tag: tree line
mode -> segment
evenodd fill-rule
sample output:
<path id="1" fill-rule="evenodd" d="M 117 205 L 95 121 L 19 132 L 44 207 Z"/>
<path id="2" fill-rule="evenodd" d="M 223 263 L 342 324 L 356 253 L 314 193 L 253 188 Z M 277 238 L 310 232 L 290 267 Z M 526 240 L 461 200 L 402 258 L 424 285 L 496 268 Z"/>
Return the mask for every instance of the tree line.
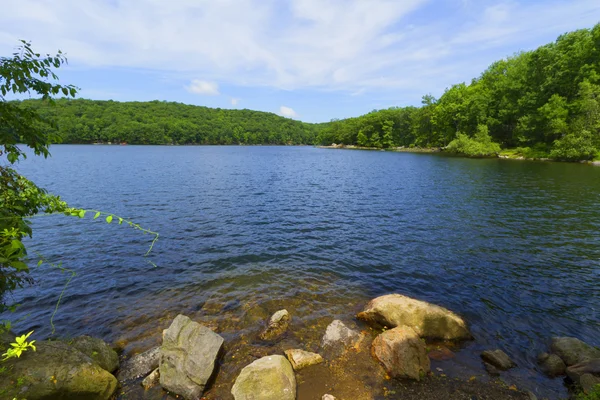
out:
<path id="1" fill-rule="evenodd" d="M 562 35 L 554 42 L 532 51 L 522 52 L 494 63 L 470 84 L 461 83 L 451 86 L 438 100 L 429 95 L 423 97 L 421 107 L 393 108 L 371 112 L 360 117 L 333 121 L 320 132 L 317 141 L 323 144 L 337 143 L 382 148 L 402 146 L 437 147 L 469 155 L 488 155 L 509 148 L 516 154 L 575 161 L 596 158 L 600 149 L 600 23 L 591 29 L 583 29 Z"/>
<path id="2" fill-rule="evenodd" d="M 217 144 L 221 145 L 238 144 L 262 144 L 285 145 L 314 144 L 319 125 L 306 123 L 260 111 L 219 109 L 161 101 L 139 102 L 122 102 L 64 98 L 55 100 L 52 105 L 40 100 L 26 100 L 21 103 L 23 107 L 31 109 L 41 115 L 43 119 L 55 122 L 55 126 L 47 126 L 46 130 L 59 136 L 63 143 L 116 143 L 125 142 L 131 144 Z"/>

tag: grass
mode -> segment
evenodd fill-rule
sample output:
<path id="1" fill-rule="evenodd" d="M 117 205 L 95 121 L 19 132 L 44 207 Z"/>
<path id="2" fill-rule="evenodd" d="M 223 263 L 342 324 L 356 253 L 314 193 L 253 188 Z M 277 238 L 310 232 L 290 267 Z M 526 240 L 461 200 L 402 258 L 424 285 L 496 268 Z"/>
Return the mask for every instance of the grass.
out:
<path id="1" fill-rule="evenodd" d="M 506 149 L 502 150 L 499 154 L 501 156 L 505 156 L 509 158 L 517 158 L 522 157 L 528 159 L 536 159 L 549 158 L 549 149 L 544 146 L 537 145 L 532 148 L 530 147 L 519 147 L 512 149 Z"/>
<path id="2" fill-rule="evenodd" d="M 574 399 L 576 400 L 600 400 L 600 384 L 598 384 L 587 394 L 581 393 Z"/>

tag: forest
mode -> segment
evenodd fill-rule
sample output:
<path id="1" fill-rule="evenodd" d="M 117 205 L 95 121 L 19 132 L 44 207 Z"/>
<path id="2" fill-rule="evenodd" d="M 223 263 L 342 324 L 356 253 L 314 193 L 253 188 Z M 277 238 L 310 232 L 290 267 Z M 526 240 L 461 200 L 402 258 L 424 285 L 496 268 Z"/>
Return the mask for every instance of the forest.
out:
<path id="1" fill-rule="evenodd" d="M 305 123 L 265 112 L 246 110 L 216 109 L 171 102 L 152 101 L 148 102 L 122 102 L 64 98 L 55 100 L 53 105 L 41 100 L 26 100 L 22 102 L 23 106 L 31 108 L 42 115 L 44 119 L 54 121 L 56 126 L 46 128 L 61 137 L 63 143 L 118 143 L 125 142 L 129 144 L 214 144 L 218 145 L 241 144 L 262 144 L 285 145 L 314 144 L 319 125 Z"/>
<path id="2" fill-rule="evenodd" d="M 58 99 L 52 107 L 42 100 L 24 100 L 22 105 L 33 109 L 57 124 L 46 128 L 68 143 L 191 144 L 341 144 L 377 148 L 413 147 L 434 148 L 470 156 L 495 156 L 501 151 L 529 158 L 549 158 L 568 161 L 589 160 L 599 157 L 600 143 L 600 23 L 591 29 L 584 29 L 564 34 L 555 41 L 532 51 L 522 52 L 494 63 L 478 77 L 467 83 L 456 84 L 447 89 L 439 99 L 425 94 L 420 107 L 397 107 L 375 111 L 362 116 L 318 124 L 310 124 L 259 111 L 218 109 L 165 102 L 126 102 Z"/>
<path id="3" fill-rule="evenodd" d="M 319 134 L 318 142 L 322 144 L 338 143 L 368 147 L 386 148 L 398 146 L 413 147 L 440 147 L 447 150 L 468 155 L 492 155 L 503 149 L 511 149 L 512 153 L 534 158 L 548 157 L 561 160 L 585 160 L 597 157 L 600 149 L 600 23 L 591 29 L 583 29 L 562 35 L 556 41 L 529 52 L 523 52 L 496 62 L 469 84 L 462 83 L 451 86 L 438 100 L 430 95 L 423 96 L 421 107 L 392 108 L 369 113 L 360 117 L 333 121 Z"/>

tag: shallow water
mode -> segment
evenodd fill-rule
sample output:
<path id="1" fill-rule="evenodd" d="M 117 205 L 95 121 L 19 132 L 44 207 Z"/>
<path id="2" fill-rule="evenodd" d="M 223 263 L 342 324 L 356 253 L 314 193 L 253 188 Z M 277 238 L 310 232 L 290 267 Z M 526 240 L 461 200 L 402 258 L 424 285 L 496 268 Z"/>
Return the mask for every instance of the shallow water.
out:
<path id="1" fill-rule="evenodd" d="M 506 381 L 555 399 L 566 394 L 562 379 L 547 380 L 536 370 L 535 355 L 546 350 L 549 337 L 557 335 L 574 336 L 599 346 L 600 207 L 600 168 L 587 165 L 503 160 L 474 160 L 427 154 L 335 150 L 306 147 L 169 147 L 64 145 L 52 147 L 52 159 L 30 158 L 18 166 L 18 170 L 75 206 L 114 212 L 161 233 L 150 259 L 159 267 L 155 268 L 142 257 L 152 239 L 121 225 L 57 216 L 35 218 L 31 254 L 35 251 L 77 273 L 65 294 L 55 321 L 58 336 L 95 335 L 122 347 L 125 357 L 160 343 L 160 333 L 179 312 L 210 325 L 227 340 L 226 358 L 210 395 L 225 397 L 240 368 L 265 351 L 278 351 L 293 345 L 315 350 L 327 324 L 336 317 L 349 322 L 370 298 L 393 291 L 443 305 L 465 316 L 476 339 L 458 352 L 455 359 L 441 363 L 449 376 L 485 375 L 478 357 L 480 350 L 499 347 L 509 353 L 519 367 L 502 376 Z M 50 334 L 49 317 L 68 276 L 43 267 L 34 273 L 38 284 L 15 295 L 23 305 L 13 318 L 28 317 L 17 325 L 19 332 L 35 328 L 38 339 Z M 292 334 L 272 349 L 254 339 L 269 314 L 285 306 L 293 315 Z M 361 384 L 380 395 L 385 382 L 365 376 Z M 311 399 L 304 386 L 299 385 L 299 399 Z M 148 398 L 161 398 L 163 393 L 156 390 L 143 395 Z M 133 389 L 128 398 L 142 396 Z"/>

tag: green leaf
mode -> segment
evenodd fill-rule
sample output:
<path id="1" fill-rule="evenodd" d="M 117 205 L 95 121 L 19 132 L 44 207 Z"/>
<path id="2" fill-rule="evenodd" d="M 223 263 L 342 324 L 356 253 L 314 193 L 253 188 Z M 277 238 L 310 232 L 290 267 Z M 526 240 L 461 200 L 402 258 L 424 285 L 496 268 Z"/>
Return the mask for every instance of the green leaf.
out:
<path id="1" fill-rule="evenodd" d="M 120 226 L 123 222 L 123 218 L 118 218 L 118 222 Z"/>
<path id="2" fill-rule="evenodd" d="M 112 221 L 113 217 L 114 216 L 110 215 L 106 217 L 106 222 L 110 224 Z"/>
<path id="3" fill-rule="evenodd" d="M 42 265 L 43 261 L 44 260 L 40 259 L 37 264 L 37 267 L 40 267 Z"/>
<path id="4" fill-rule="evenodd" d="M 86 211 L 84 210 L 80 210 L 78 214 L 79 218 L 84 218 L 84 217 L 86 213 Z"/>
<path id="5" fill-rule="evenodd" d="M 96 214 L 95 214 L 93 219 L 97 219 L 99 216 L 100 218 L 101 212 L 96 212 Z"/>

